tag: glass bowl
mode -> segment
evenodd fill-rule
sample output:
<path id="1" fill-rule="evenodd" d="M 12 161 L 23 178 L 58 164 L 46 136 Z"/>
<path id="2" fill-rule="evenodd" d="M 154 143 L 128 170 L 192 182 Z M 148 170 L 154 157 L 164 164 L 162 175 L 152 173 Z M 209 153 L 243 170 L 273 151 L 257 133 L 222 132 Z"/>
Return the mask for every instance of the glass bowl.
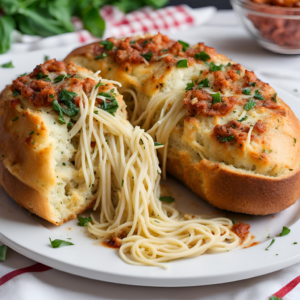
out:
<path id="1" fill-rule="evenodd" d="M 234 9 L 239 16 L 242 22 L 246 28 L 261 46 L 273 52 L 284 54 L 300 54 L 300 8 L 288 7 L 281 7 L 255 3 L 249 0 L 231 0 L 231 3 Z"/>

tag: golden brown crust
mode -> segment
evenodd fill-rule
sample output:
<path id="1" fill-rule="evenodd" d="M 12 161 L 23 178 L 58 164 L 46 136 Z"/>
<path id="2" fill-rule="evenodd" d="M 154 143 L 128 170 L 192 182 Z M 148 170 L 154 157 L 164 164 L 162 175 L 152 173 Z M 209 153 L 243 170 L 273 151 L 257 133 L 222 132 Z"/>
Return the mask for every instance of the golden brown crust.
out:
<path id="1" fill-rule="evenodd" d="M 285 176 L 279 178 L 275 177 L 270 177 L 254 174 L 247 174 L 244 172 L 239 172 L 235 169 L 228 167 L 223 164 L 213 163 L 205 159 L 196 164 L 191 164 L 190 159 L 190 154 L 186 151 L 180 151 L 177 157 L 173 156 L 168 158 L 167 165 L 168 172 L 181 181 L 194 192 L 212 205 L 221 209 L 239 213 L 243 213 L 255 215 L 266 215 L 279 212 L 294 204 L 300 196 L 300 170 L 298 169 Z"/>

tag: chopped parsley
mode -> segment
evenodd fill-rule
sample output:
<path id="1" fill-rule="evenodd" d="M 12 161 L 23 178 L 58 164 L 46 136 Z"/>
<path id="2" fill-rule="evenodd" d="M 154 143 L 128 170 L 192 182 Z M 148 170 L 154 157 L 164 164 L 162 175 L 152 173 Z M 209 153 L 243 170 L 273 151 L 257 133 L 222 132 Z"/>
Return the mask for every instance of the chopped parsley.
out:
<path id="1" fill-rule="evenodd" d="M 238 121 L 238 122 L 242 122 L 248 119 L 248 116 L 245 116 L 239 120 Z"/>
<path id="2" fill-rule="evenodd" d="M 111 41 L 105 40 L 103 41 L 102 41 L 98 44 L 105 46 L 103 47 L 107 50 L 112 50 L 114 45 Z"/>
<path id="3" fill-rule="evenodd" d="M 143 57 L 148 61 L 150 61 L 153 55 L 152 51 L 151 53 L 150 51 L 149 53 L 143 54 L 140 55 Z"/>
<path id="4" fill-rule="evenodd" d="M 50 98 L 54 98 L 54 94 L 50 94 L 49 96 Z"/>
<path id="5" fill-rule="evenodd" d="M 131 45 L 136 43 L 136 41 L 130 41 L 129 44 Z"/>
<path id="6" fill-rule="evenodd" d="M 121 186 L 122 188 L 124 184 L 124 180 L 122 180 Z"/>
<path id="7" fill-rule="evenodd" d="M 182 51 L 184 52 L 188 49 L 190 45 L 187 43 L 180 40 L 177 41 L 183 46 Z"/>
<path id="8" fill-rule="evenodd" d="M 104 84 L 100 81 L 99 81 L 96 86 L 95 88 L 98 88 L 100 86 L 104 86 L 108 84 Z"/>
<path id="9" fill-rule="evenodd" d="M 234 137 L 236 136 L 232 135 L 230 136 L 229 136 L 222 138 L 221 142 L 228 142 L 236 138 Z"/>
<path id="10" fill-rule="evenodd" d="M 16 121 L 18 118 L 18 116 L 13 119 L 12 120 L 12 121 Z"/>
<path id="11" fill-rule="evenodd" d="M 49 56 L 48 55 L 44 55 L 44 62 L 45 62 L 49 60 Z"/>
<path id="12" fill-rule="evenodd" d="M 56 239 L 52 241 L 51 238 L 49 238 L 52 248 L 61 248 L 61 247 L 74 245 L 73 243 L 66 241 L 58 239 Z"/>
<path id="13" fill-rule="evenodd" d="M 61 81 L 65 78 L 65 75 L 59 75 L 61 76 L 57 76 L 54 80 L 54 83 L 57 83 Z"/>
<path id="14" fill-rule="evenodd" d="M 105 97 L 106 100 L 104 100 L 100 107 L 101 109 L 106 111 L 112 115 L 114 116 L 114 112 L 116 112 L 119 106 L 117 101 L 115 97 L 114 97 L 110 94 L 101 92 L 101 93 L 97 94 L 100 96 Z"/>
<path id="15" fill-rule="evenodd" d="M 288 228 L 284 226 L 282 230 L 282 231 L 279 236 L 284 236 L 289 234 L 291 230 Z"/>
<path id="16" fill-rule="evenodd" d="M 168 49 L 162 49 L 161 52 L 163 52 L 163 53 L 168 51 Z"/>
<path id="17" fill-rule="evenodd" d="M 296 142 L 297 141 L 295 137 L 294 136 L 293 140 L 295 144 Z"/>
<path id="18" fill-rule="evenodd" d="M 19 94 L 21 93 L 16 90 L 14 90 L 12 94 L 14 97 L 19 96 L 17 95 L 21 95 Z"/>
<path id="19" fill-rule="evenodd" d="M 249 82 L 249 85 L 255 87 L 256 86 L 256 82 Z"/>
<path id="20" fill-rule="evenodd" d="M 8 248 L 6 245 L 2 245 L 1 247 L 0 245 L 0 261 L 5 261 L 6 257 L 6 253 Z"/>
<path id="21" fill-rule="evenodd" d="M 299 243 L 295 242 L 293 244 L 295 245 Z"/>
<path id="22" fill-rule="evenodd" d="M 79 226 L 87 226 L 88 224 L 88 222 L 92 222 L 92 221 L 91 217 L 86 218 L 84 217 L 78 217 L 78 221 L 80 221 L 76 224 Z"/>
<path id="23" fill-rule="evenodd" d="M 107 54 L 105 53 L 103 53 L 95 57 L 95 60 L 97 60 L 107 57 Z"/>
<path id="24" fill-rule="evenodd" d="M 66 163 L 64 162 L 61 164 L 64 166 L 66 166 Z"/>
<path id="25" fill-rule="evenodd" d="M 268 251 L 269 250 L 269 246 L 270 247 L 274 244 L 275 240 L 273 237 L 272 240 L 270 244 L 265 250 Z"/>
<path id="26" fill-rule="evenodd" d="M 200 82 L 197 87 L 198 88 L 209 87 L 209 80 L 206 78 L 201 81 Z"/>
<path id="27" fill-rule="evenodd" d="M 187 83 L 187 85 L 185 89 L 187 91 L 188 90 L 192 90 L 194 87 L 195 86 L 193 82 L 189 83 Z"/>
<path id="28" fill-rule="evenodd" d="M 37 76 L 38 81 L 39 80 L 43 78 L 48 77 L 48 75 L 44 74 L 40 72 L 39 72 Z"/>
<path id="29" fill-rule="evenodd" d="M 275 93 L 271 99 L 273 100 L 271 101 L 275 101 L 273 102 L 277 103 L 277 98 L 276 100 L 277 96 L 277 93 Z"/>
<path id="30" fill-rule="evenodd" d="M 5 68 L 14 68 L 12 61 L 5 63 L 1 65 L 0 66 L 0 67 Z"/>
<path id="31" fill-rule="evenodd" d="M 240 75 L 241 71 L 239 70 L 237 70 L 236 73 Z"/>
<path id="32" fill-rule="evenodd" d="M 246 95 L 251 95 L 251 88 L 246 88 L 242 90 L 242 93 Z"/>
<path id="33" fill-rule="evenodd" d="M 163 146 L 164 144 L 158 142 L 154 142 L 154 146 Z"/>
<path id="34" fill-rule="evenodd" d="M 212 94 L 211 95 L 213 98 L 212 106 L 213 105 L 216 103 L 218 103 L 222 102 L 222 98 L 220 92 L 216 92 L 218 93 Z"/>
<path id="35" fill-rule="evenodd" d="M 251 99 L 250 99 L 246 105 L 245 105 L 244 109 L 247 111 L 248 111 L 256 106 L 256 102 Z"/>
<path id="36" fill-rule="evenodd" d="M 25 73 L 19 75 L 19 77 L 22 77 L 27 75 L 26 71 Z"/>
<path id="37" fill-rule="evenodd" d="M 170 203 L 175 201 L 175 199 L 173 197 L 169 196 L 160 196 L 159 199 L 161 201 Z"/>
<path id="38" fill-rule="evenodd" d="M 254 95 L 254 99 L 255 98 L 259 100 L 265 100 L 263 96 L 259 91 L 260 90 L 256 90 Z"/>
<path id="39" fill-rule="evenodd" d="M 68 122 L 67 126 L 68 128 L 72 127 L 72 123 L 70 122 Z"/>
<path id="40" fill-rule="evenodd" d="M 224 65 L 222 64 L 218 65 L 220 66 L 215 65 L 214 61 L 213 63 L 212 61 L 209 66 L 210 66 L 210 69 L 209 70 L 214 72 L 215 71 L 220 71 Z"/>
<path id="41" fill-rule="evenodd" d="M 188 63 L 187 59 L 185 59 L 177 61 L 177 67 L 180 68 L 188 68 Z"/>
<path id="42" fill-rule="evenodd" d="M 232 222 L 234 226 L 236 223 L 233 219 Z"/>
<path id="43" fill-rule="evenodd" d="M 32 131 L 31 130 L 30 135 L 34 134 L 34 131 Z"/>
<path id="44" fill-rule="evenodd" d="M 210 57 L 205 51 L 201 51 L 201 52 L 195 54 L 194 57 L 197 61 L 198 60 L 206 61 L 210 59 Z"/>

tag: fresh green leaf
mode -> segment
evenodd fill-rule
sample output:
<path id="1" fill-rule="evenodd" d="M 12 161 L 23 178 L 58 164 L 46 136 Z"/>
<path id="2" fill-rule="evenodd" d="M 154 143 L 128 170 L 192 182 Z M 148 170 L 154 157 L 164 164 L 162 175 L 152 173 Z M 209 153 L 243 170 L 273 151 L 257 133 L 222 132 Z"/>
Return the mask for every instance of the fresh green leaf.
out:
<path id="1" fill-rule="evenodd" d="M 295 144 L 296 142 L 297 141 L 295 137 L 294 136 L 293 140 Z"/>
<path id="2" fill-rule="evenodd" d="M 124 180 L 122 180 L 121 186 L 122 188 L 124 184 Z"/>
<path id="3" fill-rule="evenodd" d="M 195 54 L 194 57 L 197 61 L 198 60 L 206 61 L 210 59 L 210 57 L 205 51 L 201 51 L 201 52 Z"/>
<path id="4" fill-rule="evenodd" d="M 289 234 L 291 230 L 289 228 L 285 227 L 283 227 L 282 231 L 279 236 L 284 236 Z"/>
<path id="5" fill-rule="evenodd" d="M 14 68 L 12 61 L 5 63 L 1 65 L 0 66 L 0 67 L 5 68 Z"/>
<path id="6" fill-rule="evenodd" d="M 82 217 L 78 217 L 78 221 L 80 221 L 76 224 L 79 226 L 87 226 L 88 224 L 88 222 L 92 222 L 92 221 L 91 217 L 86 218 Z"/>
<path id="7" fill-rule="evenodd" d="M 26 71 L 25 73 L 19 75 L 19 77 L 22 77 L 27 75 Z"/>
<path id="8" fill-rule="evenodd" d="M 216 92 L 218 93 L 212 94 L 211 95 L 213 98 L 212 106 L 213 105 L 216 103 L 218 103 L 222 102 L 222 98 L 220 92 Z"/>
<path id="9" fill-rule="evenodd" d="M 143 57 L 148 61 L 150 61 L 153 55 L 152 51 L 151 53 L 150 51 L 149 53 L 143 54 L 140 55 Z"/>
<path id="10" fill-rule="evenodd" d="M 88 6 L 83 10 L 82 15 L 82 19 L 84 26 L 84 28 L 88 30 L 94 37 L 98 37 L 98 38 L 102 37 L 105 29 L 105 22 L 101 16 L 99 12 L 99 8 L 90 6 Z"/>
<path id="11" fill-rule="evenodd" d="M 255 98 L 259 100 L 264 100 L 264 99 L 263 95 L 258 91 L 260 90 L 256 90 L 254 95 L 254 99 Z"/>
<path id="12" fill-rule="evenodd" d="M 102 41 L 98 44 L 105 46 L 103 47 L 107 50 L 112 50 L 114 46 L 114 45 L 111 41 L 105 40 Z"/>
<path id="13" fill-rule="evenodd" d="M 63 115 L 63 110 L 59 104 L 57 100 L 53 100 L 52 102 L 52 106 L 53 110 L 59 112 L 59 116 L 58 119 L 61 124 L 65 124 L 66 122 Z"/>
<path id="14" fill-rule="evenodd" d="M 163 146 L 164 144 L 158 142 L 154 142 L 154 146 Z"/>
<path id="15" fill-rule="evenodd" d="M 281 300 L 283 299 L 276 296 L 272 295 L 269 299 L 270 300 Z"/>
<path id="16" fill-rule="evenodd" d="M 180 40 L 177 41 L 183 46 L 182 51 L 184 52 L 188 49 L 190 45 L 187 43 Z"/>
<path id="17" fill-rule="evenodd" d="M 238 122 L 242 122 L 248 119 L 248 116 L 245 116 L 239 120 L 238 121 Z"/>
<path id="18" fill-rule="evenodd" d="M 215 71 L 219 71 L 223 68 L 223 64 L 218 65 L 220 66 L 215 65 L 214 61 L 213 63 L 212 61 L 209 66 L 210 66 L 210 69 L 208 70 L 215 72 Z"/>
<path id="19" fill-rule="evenodd" d="M 201 81 L 200 82 L 197 87 L 198 88 L 209 87 L 209 80 L 206 78 Z"/>
<path id="20" fill-rule="evenodd" d="M 65 75 L 60 75 L 56 77 L 53 81 L 55 83 L 57 83 L 61 81 L 65 78 Z"/>
<path id="21" fill-rule="evenodd" d="M 236 223 L 233 219 L 232 222 L 234 226 Z"/>
<path id="22" fill-rule="evenodd" d="M 51 79 L 49 77 L 46 77 L 42 79 L 47 82 L 51 82 Z"/>
<path id="23" fill-rule="evenodd" d="M 107 52 L 106 54 L 105 52 L 95 57 L 95 60 L 101 59 L 107 57 Z"/>
<path id="24" fill-rule="evenodd" d="M 230 135 L 232 136 L 228 136 L 221 139 L 221 142 L 228 142 L 236 138 L 235 137 L 234 135 Z"/>
<path id="25" fill-rule="evenodd" d="M 49 96 L 50 98 L 54 98 L 54 94 L 50 94 Z"/>
<path id="26" fill-rule="evenodd" d="M 270 247 L 274 244 L 275 240 L 273 237 L 272 240 L 270 244 L 265 250 L 268 251 L 269 250 L 269 246 Z"/>
<path id="27" fill-rule="evenodd" d="M 192 90 L 194 87 L 195 86 L 193 82 L 189 83 L 187 83 L 187 85 L 185 89 L 187 91 L 188 90 Z"/>
<path id="28" fill-rule="evenodd" d="M 5 261 L 6 257 L 6 255 L 8 247 L 5 245 L 1 245 L 0 248 L 0 261 Z"/>
<path id="29" fill-rule="evenodd" d="M 172 197 L 168 196 L 160 196 L 159 199 L 160 201 L 170 203 L 174 202 L 176 200 Z"/>
<path id="30" fill-rule="evenodd" d="M 180 68 L 188 68 L 188 63 L 187 59 L 185 59 L 177 61 L 177 67 Z"/>
<path id="31" fill-rule="evenodd" d="M 130 41 L 129 44 L 132 45 L 136 43 L 135 39 L 134 41 Z"/>
<path id="32" fill-rule="evenodd" d="M 51 238 L 49 238 L 52 248 L 61 248 L 61 247 L 74 245 L 73 243 L 66 241 L 58 239 L 56 239 L 52 241 Z"/>
<path id="33" fill-rule="evenodd" d="M 18 116 L 14 118 L 11 120 L 14 121 L 18 120 Z"/>
<path id="34" fill-rule="evenodd" d="M 256 86 L 256 82 L 249 82 L 249 85 L 255 87 Z"/>
<path id="35" fill-rule="evenodd" d="M 114 114 L 117 110 L 119 106 L 117 101 L 116 98 L 109 94 L 107 93 L 102 93 L 104 92 L 97 94 L 103 97 L 105 97 L 106 100 L 104 100 L 100 107 L 101 109 L 106 111 L 112 115 L 114 116 Z M 109 101 L 106 101 L 107 100 Z"/>
<path id="36" fill-rule="evenodd" d="M 237 70 L 236 73 L 240 75 L 241 71 L 239 70 Z"/>
<path id="37" fill-rule="evenodd" d="M 251 95 L 251 88 L 246 88 L 242 90 L 242 93 L 246 95 Z"/>
<path id="38" fill-rule="evenodd" d="M 250 99 L 246 105 L 245 105 L 244 109 L 247 111 L 248 111 L 256 106 L 256 102 L 251 99 Z"/>
<path id="39" fill-rule="evenodd" d="M 96 86 L 95 88 L 97 89 L 99 86 L 104 86 L 108 84 L 104 84 L 100 81 L 99 81 Z"/>
<path id="40" fill-rule="evenodd" d="M 276 100 L 277 96 L 277 93 L 275 93 L 272 98 L 272 99 L 276 104 L 277 102 L 277 98 Z"/>
<path id="41" fill-rule="evenodd" d="M 39 72 L 37 76 L 38 81 L 39 80 L 43 78 L 48 77 L 48 75 L 44 74 L 40 72 Z"/>
<path id="42" fill-rule="evenodd" d="M 0 54 L 2 54 L 6 52 L 10 49 L 12 32 L 14 30 L 16 26 L 15 21 L 12 16 L 7 15 L 3 15 L 5 16 L 0 17 Z M 1 1 L 0 3 L 0 8 L 1 6 Z"/>
<path id="43" fill-rule="evenodd" d="M 44 55 L 44 62 L 45 62 L 49 60 L 49 56 L 48 55 Z"/>
<path id="44" fill-rule="evenodd" d="M 60 93 L 58 97 L 60 101 L 68 107 L 68 109 L 63 109 L 63 111 L 66 115 L 70 117 L 75 116 L 79 113 L 80 110 L 76 106 L 72 101 L 72 100 L 77 94 L 73 92 L 71 92 L 65 89 L 63 89 Z"/>
<path id="45" fill-rule="evenodd" d="M 14 90 L 12 94 L 14 98 L 15 97 L 18 96 L 19 95 L 21 95 L 19 94 L 21 93 L 16 90 Z"/>

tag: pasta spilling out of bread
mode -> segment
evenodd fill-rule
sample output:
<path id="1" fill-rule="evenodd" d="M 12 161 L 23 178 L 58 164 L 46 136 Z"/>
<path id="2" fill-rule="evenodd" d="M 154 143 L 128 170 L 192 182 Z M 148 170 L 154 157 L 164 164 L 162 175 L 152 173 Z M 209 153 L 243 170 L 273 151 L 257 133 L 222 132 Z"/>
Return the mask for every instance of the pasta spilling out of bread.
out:
<path id="1" fill-rule="evenodd" d="M 292 111 L 277 95 L 273 88 L 259 80 L 253 72 L 247 70 L 201 43 L 193 46 L 181 41 L 176 42 L 161 34 L 119 39 L 112 38 L 76 49 L 62 62 L 52 59 L 38 66 L 30 73 L 19 77 L 0 94 L 0 125 L 1 147 L 0 178 L 2 186 L 15 201 L 33 213 L 57 225 L 73 218 L 90 207 L 96 211 L 88 225 L 89 232 L 99 239 L 106 240 L 118 248 L 121 258 L 128 263 L 163 266 L 160 263 L 180 258 L 197 256 L 205 252 L 224 252 L 250 242 L 249 225 L 241 223 L 234 225 L 228 218 L 212 218 L 181 213 L 177 210 L 172 198 L 160 196 L 160 177 L 168 173 L 177 178 L 198 195 L 216 207 L 235 212 L 262 215 L 278 212 L 292 205 L 299 198 L 300 124 Z"/>

